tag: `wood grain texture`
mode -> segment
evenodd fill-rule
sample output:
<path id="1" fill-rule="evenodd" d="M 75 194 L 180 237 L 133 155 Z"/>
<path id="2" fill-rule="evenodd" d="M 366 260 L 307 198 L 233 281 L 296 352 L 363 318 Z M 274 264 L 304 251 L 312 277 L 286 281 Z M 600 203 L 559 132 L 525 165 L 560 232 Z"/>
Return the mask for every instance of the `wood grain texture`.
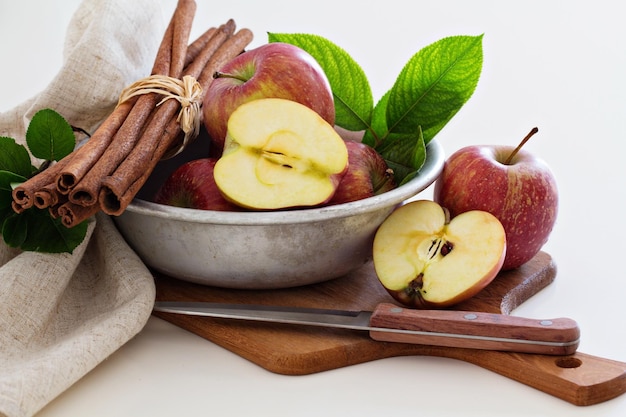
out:
<path id="1" fill-rule="evenodd" d="M 377 328 L 406 330 L 424 332 L 418 334 L 371 330 L 370 337 L 378 341 L 401 342 L 407 343 L 504 351 L 554 355 L 566 355 L 575 353 L 579 344 L 580 330 L 575 320 L 568 318 L 537 319 L 482 312 L 471 312 L 471 321 L 466 318 L 468 312 L 453 310 L 426 310 L 402 308 L 390 303 L 380 303 L 370 317 L 370 325 Z M 441 337 L 437 334 L 482 336 L 496 339 Z M 548 342 L 545 344 L 528 344 L 516 343 L 519 339 L 527 341 Z M 542 322 L 549 321 L 549 325 Z"/>
<path id="2" fill-rule="evenodd" d="M 626 392 L 626 364 L 577 352 L 566 356 L 540 355 L 374 341 L 364 332 L 346 330 L 229 320 L 155 312 L 155 315 L 198 335 L 272 372 L 288 375 L 310 374 L 394 356 L 416 355 L 446 357 L 471 363 L 535 388 L 576 405 L 586 406 L 608 400 Z M 225 289 L 199 285 L 175 279 L 156 273 L 157 301 L 202 301 L 275 305 L 354 310 L 372 310 L 381 302 L 394 302 L 377 280 L 372 265 L 368 263 L 358 270 L 344 277 L 323 283 L 290 289 L 254 291 Z M 488 286 L 475 297 L 455 306 L 455 310 L 509 314 L 517 307 L 552 282 L 556 276 L 556 265 L 549 254 L 541 251 L 537 256 L 520 268 L 502 273 Z"/>

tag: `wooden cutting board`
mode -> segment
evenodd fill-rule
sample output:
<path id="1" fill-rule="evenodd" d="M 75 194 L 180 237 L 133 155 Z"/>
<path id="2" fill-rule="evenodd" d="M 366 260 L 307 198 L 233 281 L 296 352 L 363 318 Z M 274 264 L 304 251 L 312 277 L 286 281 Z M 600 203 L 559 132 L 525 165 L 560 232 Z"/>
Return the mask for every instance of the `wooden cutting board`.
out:
<path id="1" fill-rule="evenodd" d="M 347 330 L 230 320 L 154 312 L 155 315 L 215 343 L 272 372 L 289 375 L 309 374 L 393 356 L 410 355 L 422 355 L 452 358 L 471 363 L 505 376 L 577 405 L 590 405 L 608 400 L 626 392 L 626 363 L 596 357 L 579 352 L 566 356 L 537 355 L 373 341 L 366 332 Z M 378 281 L 371 262 L 347 276 L 319 284 L 280 290 L 239 290 L 210 287 L 171 278 L 155 272 L 158 301 L 201 301 L 292 306 L 354 310 L 371 310 L 379 302 L 394 302 Z M 508 314 L 555 279 L 557 267 L 548 253 L 540 252 L 536 257 L 517 270 L 502 273 L 486 288 L 470 300 L 455 306 L 456 310 L 478 311 L 503 314 Z"/>

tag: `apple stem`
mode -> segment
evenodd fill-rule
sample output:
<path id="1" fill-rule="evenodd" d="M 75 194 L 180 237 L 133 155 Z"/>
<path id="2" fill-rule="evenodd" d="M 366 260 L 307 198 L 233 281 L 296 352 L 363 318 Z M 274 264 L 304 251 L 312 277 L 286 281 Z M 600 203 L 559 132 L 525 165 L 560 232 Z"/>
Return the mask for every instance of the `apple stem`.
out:
<path id="1" fill-rule="evenodd" d="M 230 78 L 239 80 L 243 82 L 249 81 L 246 78 L 238 76 L 232 74 L 224 73 L 217 71 L 213 74 L 213 78 L 215 79 L 220 78 Z"/>
<path id="2" fill-rule="evenodd" d="M 538 128 L 534 126 L 531 130 L 523 139 L 519 144 L 511 153 L 505 161 L 504 163 L 505 165 L 509 165 L 514 157 L 529 139 L 538 132 Z"/>
<path id="3" fill-rule="evenodd" d="M 390 169 L 386 169 L 384 177 L 383 180 L 378 183 L 374 184 L 374 194 L 377 195 L 382 188 L 388 183 L 392 180 L 394 172 Z"/>

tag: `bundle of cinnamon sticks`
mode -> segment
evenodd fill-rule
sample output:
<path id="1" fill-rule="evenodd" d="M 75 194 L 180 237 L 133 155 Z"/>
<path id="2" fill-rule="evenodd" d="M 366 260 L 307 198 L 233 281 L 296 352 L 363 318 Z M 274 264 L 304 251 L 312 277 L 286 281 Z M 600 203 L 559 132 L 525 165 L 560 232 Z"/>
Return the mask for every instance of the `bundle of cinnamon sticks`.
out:
<path id="1" fill-rule="evenodd" d="M 185 99 L 161 101 L 164 97 L 157 92 L 147 92 L 130 98 L 120 103 L 98 128 L 86 143 L 61 160 L 31 178 L 13 190 L 13 210 L 19 213 L 33 206 L 42 209 L 48 209 L 53 216 L 62 218 L 62 223 L 67 227 L 73 227 L 101 210 L 110 215 L 118 215 L 123 212 L 146 181 L 159 161 L 177 150 L 183 135 L 179 114 Z M 237 31 L 235 23 L 232 19 L 218 27 L 210 28 L 189 45 L 189 38 L 196 7 L 194 0 L 179 0 L 159 48 L 152 70 L 152 75 L 162 75 L 177 80 L 193 77 L 202 91 L 206 91 L 213 79 L 213 74 L 227 62 L 243 51 L 252 40 L 252 32 L 245 28 Z"/>

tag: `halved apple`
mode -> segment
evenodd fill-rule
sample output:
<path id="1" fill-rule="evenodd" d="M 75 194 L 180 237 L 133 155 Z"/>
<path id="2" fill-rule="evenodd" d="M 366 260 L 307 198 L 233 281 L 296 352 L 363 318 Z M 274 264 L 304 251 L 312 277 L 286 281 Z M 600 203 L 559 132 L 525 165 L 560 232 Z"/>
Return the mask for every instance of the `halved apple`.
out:
<path id="1" fill-rule="evenodd" d="M 262 98 L 243 104 L 234 111 L 228 121 L 228 129 L 223 154 L 215 165 L 214 174 L 217 185 L 226 198 L 236 204 L 246 208 L 263 210 L 320 205 L 331 200 L 348 165 L 348 152 L 343 140 L 329 123 L 308 107 L 294 101 L 275 98 Z"/>
<path id="2" fill-rule="evenodd" d="M 492 281 L 501 269 L 506 254 L 506 238 L 503 226 L 496 217 L 485 211 L 469 211 L 450 219 L 447 210 L 435 202 L 427 200 L 420 200 L 410 202 L 396 209 L 380 226 L 375 236 L 373 247 L 373 260 L 376 273 L 381 283 L 393 298 L 405 305 L 418 308 L 445 308 L 465 300 L 475 295 Z"/>

